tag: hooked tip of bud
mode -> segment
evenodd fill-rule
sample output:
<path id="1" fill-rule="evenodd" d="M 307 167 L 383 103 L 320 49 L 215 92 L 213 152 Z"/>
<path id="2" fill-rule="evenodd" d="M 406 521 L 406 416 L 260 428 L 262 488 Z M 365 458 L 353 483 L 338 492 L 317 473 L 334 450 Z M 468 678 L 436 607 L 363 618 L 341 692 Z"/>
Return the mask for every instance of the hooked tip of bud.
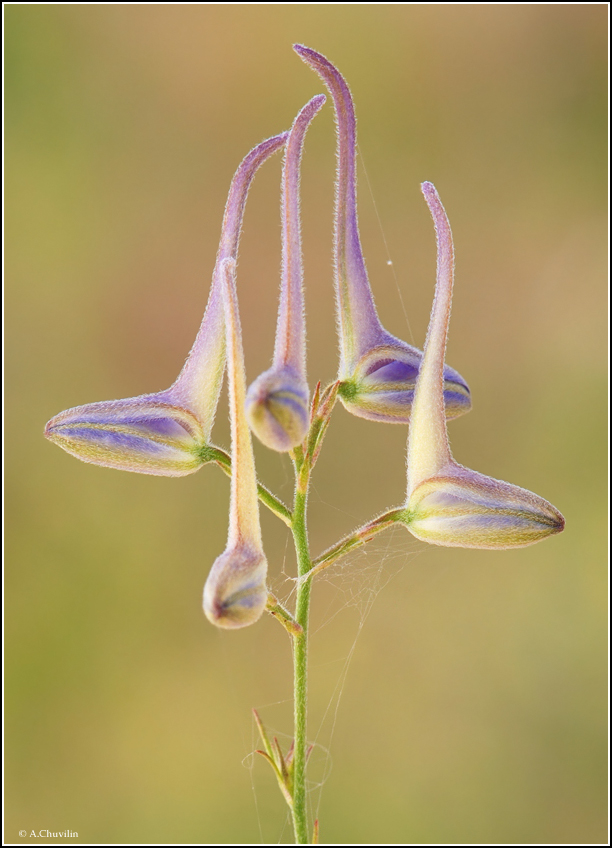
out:
<path id="1" fill-rule="evenodd" d="M 446 468 L 437 476 L 424 480 L 410 494 L 402 522 L 420 540 L 443 546 L 479 549 L 507 549 L 531 545 L 551 535 L 562 532 L 565 526 L 565 519 L 555 507 L 543 498 L 521 487 L 480 474 L 453 463 L 450 469 Z"/>
<path id="2" fill-rule="evenodd" d="M 351 377 L 342 381 L 339 390 L 339 395 L 346 409 L 357 416 L 371 420 L 392 423 L 409 423 L 419 369 L 424 355 L 418 349 L 399 341 L 397 345 L 387 345 L 374 347 L 359 360 Z M 466 413 L 472 408 L 469 386 L 457 371 L 445 365 L 444 370 L 444 397 L 446 419 L 453 419 Z"/>
<path id="3" fill-rule="evenodd" d="M 265 610 L 269 592 L 266 587 L 267 561 L 262 552 L 242 545 L 230 547 L 218 557 L 213 565 L 206 582 L 203 595 L 203 607 L 205 615 L 212 624 L 223 629 L 237 629 L 251 625 L 259 619 Z"/>
<path id="4" fill-rule="evenodd" d="M 309 393 L 307 383 L 288 368 L 272 368 L 259 376 L 248 389 L 246 399 L 246 413 L 250 428 L 263 444 L 276 451 L 287 452 L 300 445 L 308 433 L 310 411 L 309 404 Z"/>
<path id="5" fill-rule="evenodd" d="M 44 436 L 81 461 L 117 469 L 163 476 L 183 476 L 198 470 L 207 460 L 207 447 L 200 421 L 191 411 L 173 404 L 163 395 L 150 395 L 133 398 L 93 403 L 65 410 L 46 423 Z"/>

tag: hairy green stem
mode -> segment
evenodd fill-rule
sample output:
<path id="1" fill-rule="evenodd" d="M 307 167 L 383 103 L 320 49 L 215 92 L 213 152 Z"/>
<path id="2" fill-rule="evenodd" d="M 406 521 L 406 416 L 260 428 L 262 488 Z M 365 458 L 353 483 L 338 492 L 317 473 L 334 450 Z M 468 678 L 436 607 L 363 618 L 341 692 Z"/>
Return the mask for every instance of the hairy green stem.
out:
<path id="1" fill-rule="evenodd" d="M 302 629 L 302 633 L 294 636 L 293 643 L 294 677 L 294 738 L 295 742 L 293 772 L 293 803 L 292 812 L 296 844 L 309 844 L 306 804 L 305 772 L 307 755 L 307 672 L 308 622 L 311 582 L 307 580 L 298 583 L 296 602 L 295 620 Z M 306 516 L 307 504 L 308 470 L 296 455 L 295 462 L 297 484 L 293 513 L 292 530 L 298 563 L 298 577 L 308 574 L 312 566 L 309 552 Z"/>
<path id="2" fill-rule="evenodd" d="M 357 529 L 324 552 L 312 562 L 312 567 L 307 574 L 309 582 L 316 575 L 328 567 L 349 552 L 364 545 L 380 532 L 391 526 L 401 518 L 405 511 L 405 507 L 399 507 L 386 512 Z"/>
<path id="3" fill-rule="evenodd" d="M 267 611 L 279 621 L 291 636 L 301 635 L 302 629 L 291 614 L 282 605 L 272 593 L 269 592 L 266 607 Z"/>
<path id="4" fill-rule="evenodd" d="M 290 528 L 292 525 L 292 515 L 289 509 L 274 495 L 265 487 L 259 483 L 257 485 L 259 500 L 266 506 Z M 211 461 L 215 461 L 220 468 L 229 476 L 231 476 L 231 456 L 225 451 L 219 448 L 211 446 L 207 448 L 207 455 Z"/>

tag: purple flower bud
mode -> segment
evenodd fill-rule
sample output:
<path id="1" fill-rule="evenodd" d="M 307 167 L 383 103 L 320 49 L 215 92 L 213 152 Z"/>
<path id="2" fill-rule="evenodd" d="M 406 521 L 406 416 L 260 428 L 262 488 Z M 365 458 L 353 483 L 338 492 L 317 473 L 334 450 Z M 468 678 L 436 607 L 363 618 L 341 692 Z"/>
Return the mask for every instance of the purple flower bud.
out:
<path id="1" fill-rule="evenodd" d="M 249 625 L 258 620 L 265 608 L 268 593 L 265 585 L 267 564 L 262 545 L 255 467 L 251 438 L 244 410 L 246 385 L 240 323 L 235 284 L 235 261 L 228 259 L 222 263 L 221 272 L 224 279 L 223 294 L 225 310 L 232 452 L 231 487 L 228 539 L 226 549 L 215 561 L 205 585 L 203 599 L 204 612 L 212 623 L 222 628 L 233 629 Z"/>
<path id="2" fill-rule="evenodd" d="M 273 367 L 256 378 L 249 388 L 246 399 L 246 412 L 250 427 L 264 445 L 276 451 L 289 451 L 304 441 L 309 425 L 309 392 L 307 384 L 290 368 L 279 368 Z"/>
<path id="3" fill-rule="evenodd" d="M 322 55 L 302 45 L 293 45 L 302 60 L 315 70 L 327 86 L 334 100 L 338 144 L 337 151 L 338 166 L 336 188 L 334 257 L 337 313 L 340 340 L 339 395 L 345 407 L 359 417 L 392 423 L 405 423 L 409 421 L 422 352 L 387 332 L 380 323 L 371 291 L 359 237 L 356 198 L 356 125 L 354 107 L 349 88 L 339 71 Z M 453 369 L 444 367 L 444 397 L 447 418 L 459 417 L 471 408 L 470 391 L 464 379 Z"/>
<path id="4" fill-rule="evenodd" d="M 206 615 L 211 623 L 224 629 L 237 629 L 255 623 L 264 611 L 268 595 L 266 586 L 267 564 L 265 556 L 258 550 L 248 550 L 243 544 L 233 548 L 229 548 L 217 558 L 210 572 L 204 588 L 203 607 Z"/>
<path id="5" fill-rule="evenodd" d="M 325 95 L 317 95 L 303 108 L 295 119 L 286 144 L 282 184 L 282 268 L 281 293 L 273 362 L 272 367 L 254 381 L 247 393 L 247 416 L 252 430 L 267 447 L 279 451 L 289 451 L 304 441 L 309 425 L 309 392 L 306 374 L 305 345 L 305 323 L 302 285 L 303 281 L 299 205 L 300 166 L 304 137 L 310 123 L 325 102 Z"/>
<path id="6" fill-rule="evenodd" d="M 374 346 L 357 362 L 351 378 L 343 380 L 339 388 L 339 394 L 345 407 L 358 417 L 391 423 L 406 423 L 410 418 L 417 378 L 422 359 L 421 351 L 400 342 L 395 345 Z M 468 411 L 471 404 L 469 387 L 458 372 L 445 365 L 444 370 L 444 393 L 445 415 L 447 419 L 456 418 Z"/>
<path id="7" fill-rule="evenodd" d="M 564 519 L 557 509 L 544 499 L 526 489 L 483 475 L 452 462 L 446 474 L 442 471 L 418 485 L 410 494 L 404 520 L 409 530 L 420 540 L 443 546 L 484 549 L 503 549 L 526 546 L 564 529 Z"/>
<path id="8" fill-rule="evenodd" d="M 548 536 L 562 531 L 565 523 L 562 515 L 547 501 L 531 492 L 506 482 L 497 480 L 461 466 L 453 459 L 450 449 L 444 412 L 443 386 L 444 380 L 443 366 L 451 308 L 454 266 L 454 251 L 449 221 L 435 189 L 431 183 L 423 183 L 422 190 L 430 209 L 435 225 L 438 252 L 436 289 L 422 363 L 416 387 L 409 432 L 407 465 L 408 481 L 405 513 L 401 520 L 417 538 L 437 545 L 468 548 L 501 549 L 530 545 Z"/>
<path id="9" fill-rule="evenodd" d="M 45 430 L 46 437 L 74 456 L 86 462 L 122 470 L 165 476 L 183 476 L 198 470 L 207 460 L 206 435 L 198 418 L 190 411 L 163 400 L 163 395 L 150 395 L 137 398 L 88 404 L 64 411 L 49 421 Z"/>
<path id="10" fill-rule="evenodd" d="M 128 471 L 168 476 L 180 476 L 194 472 L 209 460 L 210 437 L 218 403 L 225 362 L 225 329 L 221 273 L 224 261 L 236 257 L 245 205 L 251 182 L 261 164 L 284 145 L 288 134 L 284 133 L 261 143 L 246 156 L 233 177 L 225 210 L 220 244 L 207 306 L 196 340 L 176 382 L 164 392 L 120 400 L 94 403 L 67 410 L 54 417 L 46 425 L 45 436 L 74 456 L 87 462 Z"/>

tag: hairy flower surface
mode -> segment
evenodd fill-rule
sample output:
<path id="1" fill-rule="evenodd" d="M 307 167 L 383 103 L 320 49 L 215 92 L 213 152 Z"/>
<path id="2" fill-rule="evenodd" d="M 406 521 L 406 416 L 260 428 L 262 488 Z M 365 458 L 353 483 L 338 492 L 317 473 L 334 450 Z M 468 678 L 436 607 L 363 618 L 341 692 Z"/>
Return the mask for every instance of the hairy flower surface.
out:
<path id="1" fill-rule="evenodd" d="M 305 437 L 309 426 L 309 392 L 306 373 L 306 348 L 299 204 L 300 166 L 304 137 L 310 123 L 325 102 L 325 95 L 318 95 L 305 105 L 294 121 L 286 146 L 283 172 L 281 217 L 282 225 L 282 260 L 281 293 L 272 367 L 258 377 L 248 389 L 246 403 L 247 415 L 251 429 L 266 446 L 278 451 L 288 451 L 300 444 Z"/>
<path id="2" fill-rule="evenodd" d="M 500 549 L 526 546 L 564 529 L 564 518 L 549 502 L 525 489 L 484 475 L 459 465 L 451 455 L 444 412 L 443 385 L 443 367 L 451 308 L 454 267 L 454 250 L 449 222 L 434 186 L 427 182 L 421 186 L 434 221 L 438 251 L 436 288 L 423 359 L 418 378 L 410 425 L 407 460 L 408 487 L 405 512 L 402 521 L 417 538 L 438 545 L 469 548 Z"/>
<path id="3" fill-rule="evenodd" d="M 173 403 L 170 392 L 127 399 L 87 404 L 58 414 L 47 424 L 45 435 L 56 444 L 83 461 L 118 469 L 165 476 L 183 476 L 197 470 L 206 460 L 207 440 L 201 422 L 194 413 Z"/>
<path id="4" fill-rule="evenodd" d="M 245 158 L 234 175 L 226 204 L 220 243 L 207 307 L 195 342 L 175 383 L 166 391 L 126 399 L 93 403 L 69 409 L 52 418 L 46 425 L 45 436 L 65 450 L 83 461 L 127 471 L 166 476 L 181 476 L 195 472 L 209 460 L 210 437 L 218 403 L 225 362 L 225 329 L 221 271 L 225 260 L 237 257 L 243 214 L 250 185 L 259 166 L 286 143 L 287 132 L 260 143 Z"/>
<path id="5" fill-rule="evenodd" d="M 227 344 L 227 361 L 232 441 L 232 469 L 228 539 L 225 551 L 219 556 L 213 565 L 204 588 L 203 605 L 206 616 L 213 624 L 226 629 L 235 629 L 250 625 L 259 619 L 265 609 L 268 593 L 266 586 L 267 564 L 262 545 L 255 467 L 251 437 L 244 409 L 246 390 L 246 383 L 238 306 L 235 283 L 235 261 L 226 259 L 222 264 Z"/>
<path id="6" fill-rule="evenodd" d="M 337 311 L 340 342 L 340 360 L 338 378 L 341 382 L 339 394 L 344 406 L 355 415 L 372 420 L 406 424 L 409 420 L 422 352 L 392 335 L 383 328 L 378 317 L 369 282 L 359 236 L 356 199 L 356 124 L 354 107 L 350 91 L 342 75 L 324 56 L 302 45 L 294 45 L 295 50 L 305 63 L 315 70 L 327 86 L 334 101 L 337 132 L 337 167 L 334 254 Z M 447 418 L 454 418 L 469 411 L 471 404 L 470 393 L 466 382 L 454 369 L 444 366 L 444 398 Z"/>

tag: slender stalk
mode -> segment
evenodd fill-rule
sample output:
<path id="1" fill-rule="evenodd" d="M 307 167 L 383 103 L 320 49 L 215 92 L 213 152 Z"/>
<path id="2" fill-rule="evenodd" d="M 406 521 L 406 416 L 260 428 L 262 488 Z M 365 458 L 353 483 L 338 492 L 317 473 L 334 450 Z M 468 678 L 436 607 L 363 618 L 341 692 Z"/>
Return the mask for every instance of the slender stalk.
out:
<path id="1" fill-rule="evenodd" d="M 391 526 L 403 517 L 406 507 L 399 507 L 386 512 L 357 529 L 324 552 L 318 557 L 312 561 L 312 566 L 307 576 L 309 580 L 334 563 L 343 556 L 353 550 L 364 545 L 372 539 L 375 535 Z"/>
<path id="2" fill-rule="evenodd" d="M 309 844 L 306 805 L 305 773 L 307 754 L 307 672 L 308 623 L 311 581 L 307 580 L 298 582 L 295 619 L 302 629 L 302 633 L 294 636 L 293 643 L 294 677 L 294 735 L 295 745 L 293 765 L 293 800 L 292 815 L 296 844 Z M 308 574 L 312 566 L 309 551 L 307 531 L 307 497 L 309 469 L 307 461 L 302 463 L 301 456 L 294 456 L 297 483 L 293 514 L 292 529 L 298 564 L 298 577 Z"/>
<path id="3" fill-rule="evenodd" d="M 291 527 L 292 519 L 291 513 L 285 505 L 265 487 L 259 482 L 257 486 L 259 500 L 284 522 L 287 526 Z M 207 450 L 207 456 L 213 461 L 229 476 L 231 476 L 231 456 L 225 451 L 220 448 L 210 446 Z"/>
<path id="4" fill-rule="evenodd" d="M 287 611 L 273 594 L 269 592 L 266 608 L 269 613 L 279 621 L 291 636 L 299 635 L 303 632 L 301 627 L 297 623 L 291 614 Z"/>

